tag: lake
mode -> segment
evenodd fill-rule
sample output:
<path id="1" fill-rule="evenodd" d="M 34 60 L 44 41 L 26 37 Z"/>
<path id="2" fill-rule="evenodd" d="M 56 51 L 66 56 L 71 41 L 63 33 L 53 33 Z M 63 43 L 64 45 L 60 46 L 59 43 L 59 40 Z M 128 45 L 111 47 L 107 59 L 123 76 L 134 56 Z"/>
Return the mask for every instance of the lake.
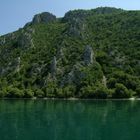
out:
<path id="1" fill-rule="evenodd" d="M 91 101 L 77 101 L 55 100 L 0 100 L 0 139 L 3 140 L 135 140 L 140 139 L 140 101 Z"/>

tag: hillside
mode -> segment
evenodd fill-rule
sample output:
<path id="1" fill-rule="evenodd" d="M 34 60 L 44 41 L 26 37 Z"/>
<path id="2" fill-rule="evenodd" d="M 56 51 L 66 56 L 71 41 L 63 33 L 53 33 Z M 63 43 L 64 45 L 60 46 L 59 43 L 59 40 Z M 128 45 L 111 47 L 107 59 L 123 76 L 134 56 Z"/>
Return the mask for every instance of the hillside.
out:
<path id="1" fill-rule="evenodd" d="M 78 10 L 70 11 L 61 18 L 57 18 L 52 13 L 45 12 L 34 16 L 33 20 L 17 31 L 0 37 L 0 97 L 16 98 L 47 97 L 70 98 L 68 97 L 87 98 L 119 98 L 140 97 L 140 11 L 127 11 L 120 9 L 105 7 L 100 7 L 100 8 L 89 10 Z"/>

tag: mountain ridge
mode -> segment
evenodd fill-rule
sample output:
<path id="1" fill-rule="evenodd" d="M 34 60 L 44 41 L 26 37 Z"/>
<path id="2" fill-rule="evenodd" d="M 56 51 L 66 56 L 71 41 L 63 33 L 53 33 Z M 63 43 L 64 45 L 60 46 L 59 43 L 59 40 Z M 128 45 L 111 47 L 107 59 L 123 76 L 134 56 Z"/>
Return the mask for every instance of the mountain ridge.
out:
<path id="1" fill-rule="evenodd" d="M 134 96 L 139 96 L 140 92 L 140 60 L 139 56 L 140 52 L 140 41 L 139 43 L 140 32 L 139 28 L 140 22 L 140 11 L 127 11 L 120 9 L 105 7 L 89 10 L 76 10 L 67 12 L 63 18 L 57 18 L 53 14 L 46 12 L 41 13 L 34 16 L 33 20 L 17 31 L 0 37 L 0 86 L 1 88 L 0 97 L 19 97 L 21 98 L 26 97 L 53 97 L 66 98 L 70 97 L 85 98 L 128 98 Z"/>

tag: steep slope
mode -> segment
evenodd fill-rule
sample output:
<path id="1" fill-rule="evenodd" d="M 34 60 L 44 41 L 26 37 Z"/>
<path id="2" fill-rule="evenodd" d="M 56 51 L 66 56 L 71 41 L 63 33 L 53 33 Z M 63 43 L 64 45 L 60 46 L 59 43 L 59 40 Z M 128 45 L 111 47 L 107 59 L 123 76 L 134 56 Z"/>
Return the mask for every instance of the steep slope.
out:
<path id="1" fill-rule="evenodd" d="M 28 23 L 22 28 L 15 32 L 0 37 L 0 89 L 1 87 L 0 96 L 3 97 L 72 97 L 87 98 L 125 98 L 133 96 L 140 96 L 140 25 L 140 11 L 126 11 L 119 9 L 104 7 L 93 9 L 94 10 L 80 10 L 70 11 L 62 18 L 57 18 L 53 15 L 47 12 L 42 13 L 34 16 L 33 21 Z"/>

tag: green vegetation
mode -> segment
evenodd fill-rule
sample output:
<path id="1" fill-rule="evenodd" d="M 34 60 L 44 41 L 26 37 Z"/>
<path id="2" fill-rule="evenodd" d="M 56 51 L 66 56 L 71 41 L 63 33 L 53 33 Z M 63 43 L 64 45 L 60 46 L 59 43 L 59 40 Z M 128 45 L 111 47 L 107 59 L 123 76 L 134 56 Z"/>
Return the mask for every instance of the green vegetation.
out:
<path id="1" fill-rule="evenodd" d="M 123 84 L 117 83 L 115 86 L 115 90 L 113 94 L 113 97 L 116 98 L 127 98 L 131 97 L 131 94 L 128 90 Z"/>
<path id="2" fill-rule="evenodd" d="M 120 9 L 106 7 L 102 7 L 91 10 L 80 10 L 70 11 L 62 18 L 57 18 L 51 14 L 47 13 L 43 13 L 35 16 L 32 22 L 25 25 L 25 27 L 17 31 L 0 37 L 0 97 L 17 98 L 30 98 L 35 97 L 40 98 L 47 97 L 56 98 L 54 97 L 63 98 L 75 97 L 80 98 L 121 98 L 140 97 L 140 43 L 139 39 L 140 35 L 140 11 L 127 11 Z"/>

